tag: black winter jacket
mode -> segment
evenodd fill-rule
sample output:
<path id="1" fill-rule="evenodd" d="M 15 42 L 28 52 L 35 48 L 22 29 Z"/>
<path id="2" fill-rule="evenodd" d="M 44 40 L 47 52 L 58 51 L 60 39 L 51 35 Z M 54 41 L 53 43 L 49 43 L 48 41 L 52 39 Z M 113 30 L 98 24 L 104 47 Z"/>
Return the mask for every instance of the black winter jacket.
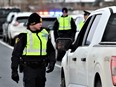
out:
<path id="1" fill-rule="evenodd" d="M 55 55 L 55 50 L 51 42 L 50 38 L 48 39 L 47 46 L 47 55 L 45 56 L 22 56 L 24 48 L 25 48 L 27 42 L 25 41 L 27 41 L 27 37 L 26 33 L 22 33 L 20 34 L 16 37 L 17 41 L 14 46 L 13 53 L 12 51 L 11 64 L 11 68 L 16 68 L 17 70 L 21 56 L 22 58 L 26 58 L 26 59 L 34 61 L 38 61 L 44 58 L 46 58 L 50 61 L 48 62 L 55 62 L 56 61 L 55 58 L 56 60 Z M 42 31 L 37 31 L 35 32 L 31 32 L 34 33 L 38 33 Z M 41 30 L 43 29 L 42 27 Z"/>
<path id="2" fill-rule="evenodd" d="M 71 23 L 70 21 L 71 25 L 71 30 L 58 30 L 59 26 L 59 24 L 58 20 L 56 20 L 53 27 L 54 31 L 55 39 L 57 39 L 59 37 L 64 37 L 73 38 L 74 39 L 76 31 L 76 26 L 75 22 L 73 18 L 71 18 Z M 63 17 L 67 17 L 69 15 L 65 16 L 60 16 Z"/>

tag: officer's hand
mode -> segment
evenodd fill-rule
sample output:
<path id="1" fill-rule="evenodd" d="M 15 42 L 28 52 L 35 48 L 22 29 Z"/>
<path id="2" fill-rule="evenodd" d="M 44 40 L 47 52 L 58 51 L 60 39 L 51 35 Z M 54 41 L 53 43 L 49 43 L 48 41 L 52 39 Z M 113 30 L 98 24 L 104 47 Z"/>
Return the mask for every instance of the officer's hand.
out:
<path id="1" fill-rule="evenodd" d="M 12 71 L 12 77 L 11 75 L 12 80 L 13 80 L 18 83 L 19 79 L 19 76 L 17 71 Z"/>
<path id="2" fill-rule="evenodd" d="M 54 69 L 55 64 L 56 63 L 52 62 L 48 64 L 47 71 L 45 72 L 49 73 L 53 71 Z"/>

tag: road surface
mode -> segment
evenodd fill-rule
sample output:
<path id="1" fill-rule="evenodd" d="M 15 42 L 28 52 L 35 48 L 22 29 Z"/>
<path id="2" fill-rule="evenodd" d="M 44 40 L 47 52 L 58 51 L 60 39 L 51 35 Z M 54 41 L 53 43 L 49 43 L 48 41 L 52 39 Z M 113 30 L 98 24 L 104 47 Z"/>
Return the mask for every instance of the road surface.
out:
<path id="1" fill-rule="evenodd" d="M 10 46 L 1 41 L 0 42 L 0 87 L 23 87 L 23 83 L 22 78 L 23 80 L 23 74 L 21 73 L 19 74 L 20 78 L 20 80 L 18 84 L 11 79 L 11 67 L 10 69 L 11 61 L 11 56 L 13 47 Z M 56 64 L 54 71 L 50 73 L 46 74 L 47 78 L 46 85 L 46 87 L 60 87 L 60 65 Z"/>

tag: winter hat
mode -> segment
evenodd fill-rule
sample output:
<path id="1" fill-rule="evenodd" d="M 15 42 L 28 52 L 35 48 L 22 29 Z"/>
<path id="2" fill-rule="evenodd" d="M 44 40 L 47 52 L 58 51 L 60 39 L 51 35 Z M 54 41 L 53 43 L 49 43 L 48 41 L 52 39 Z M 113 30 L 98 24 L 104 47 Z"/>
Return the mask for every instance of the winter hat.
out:
<path id="1" fill-rule="evenodd" d="M 64 7 L 63 9 L 62 7 L 62 12 L 68 13 L 68 9 Z"/>
<path id="2" fill-rule="evenodd" d="M 34 25 L 38 23 L 42 23 L 42 19 L 39 14 L 35 13 L 33 13 L 29 16 L 28 21 L 27 27 L 29 30 L 29 25 Z"/>

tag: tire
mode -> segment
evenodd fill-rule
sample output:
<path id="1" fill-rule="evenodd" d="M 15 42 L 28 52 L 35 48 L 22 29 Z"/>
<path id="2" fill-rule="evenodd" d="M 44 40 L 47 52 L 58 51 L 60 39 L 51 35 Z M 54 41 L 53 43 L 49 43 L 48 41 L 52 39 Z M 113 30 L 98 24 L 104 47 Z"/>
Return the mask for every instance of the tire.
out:
<path id="1" fill-rule="evenodd" d="M 61 83 L 60 87 L 66 87 L 65 82 L 65 78 L 63 78 L 65 77 L 61 78 Z"/>
<path id="2" fill-rule="evenodd" d="M 100 79 L 98 79 L 95 83 L 95 87 L 102 87 L 102 84 Z"/>

